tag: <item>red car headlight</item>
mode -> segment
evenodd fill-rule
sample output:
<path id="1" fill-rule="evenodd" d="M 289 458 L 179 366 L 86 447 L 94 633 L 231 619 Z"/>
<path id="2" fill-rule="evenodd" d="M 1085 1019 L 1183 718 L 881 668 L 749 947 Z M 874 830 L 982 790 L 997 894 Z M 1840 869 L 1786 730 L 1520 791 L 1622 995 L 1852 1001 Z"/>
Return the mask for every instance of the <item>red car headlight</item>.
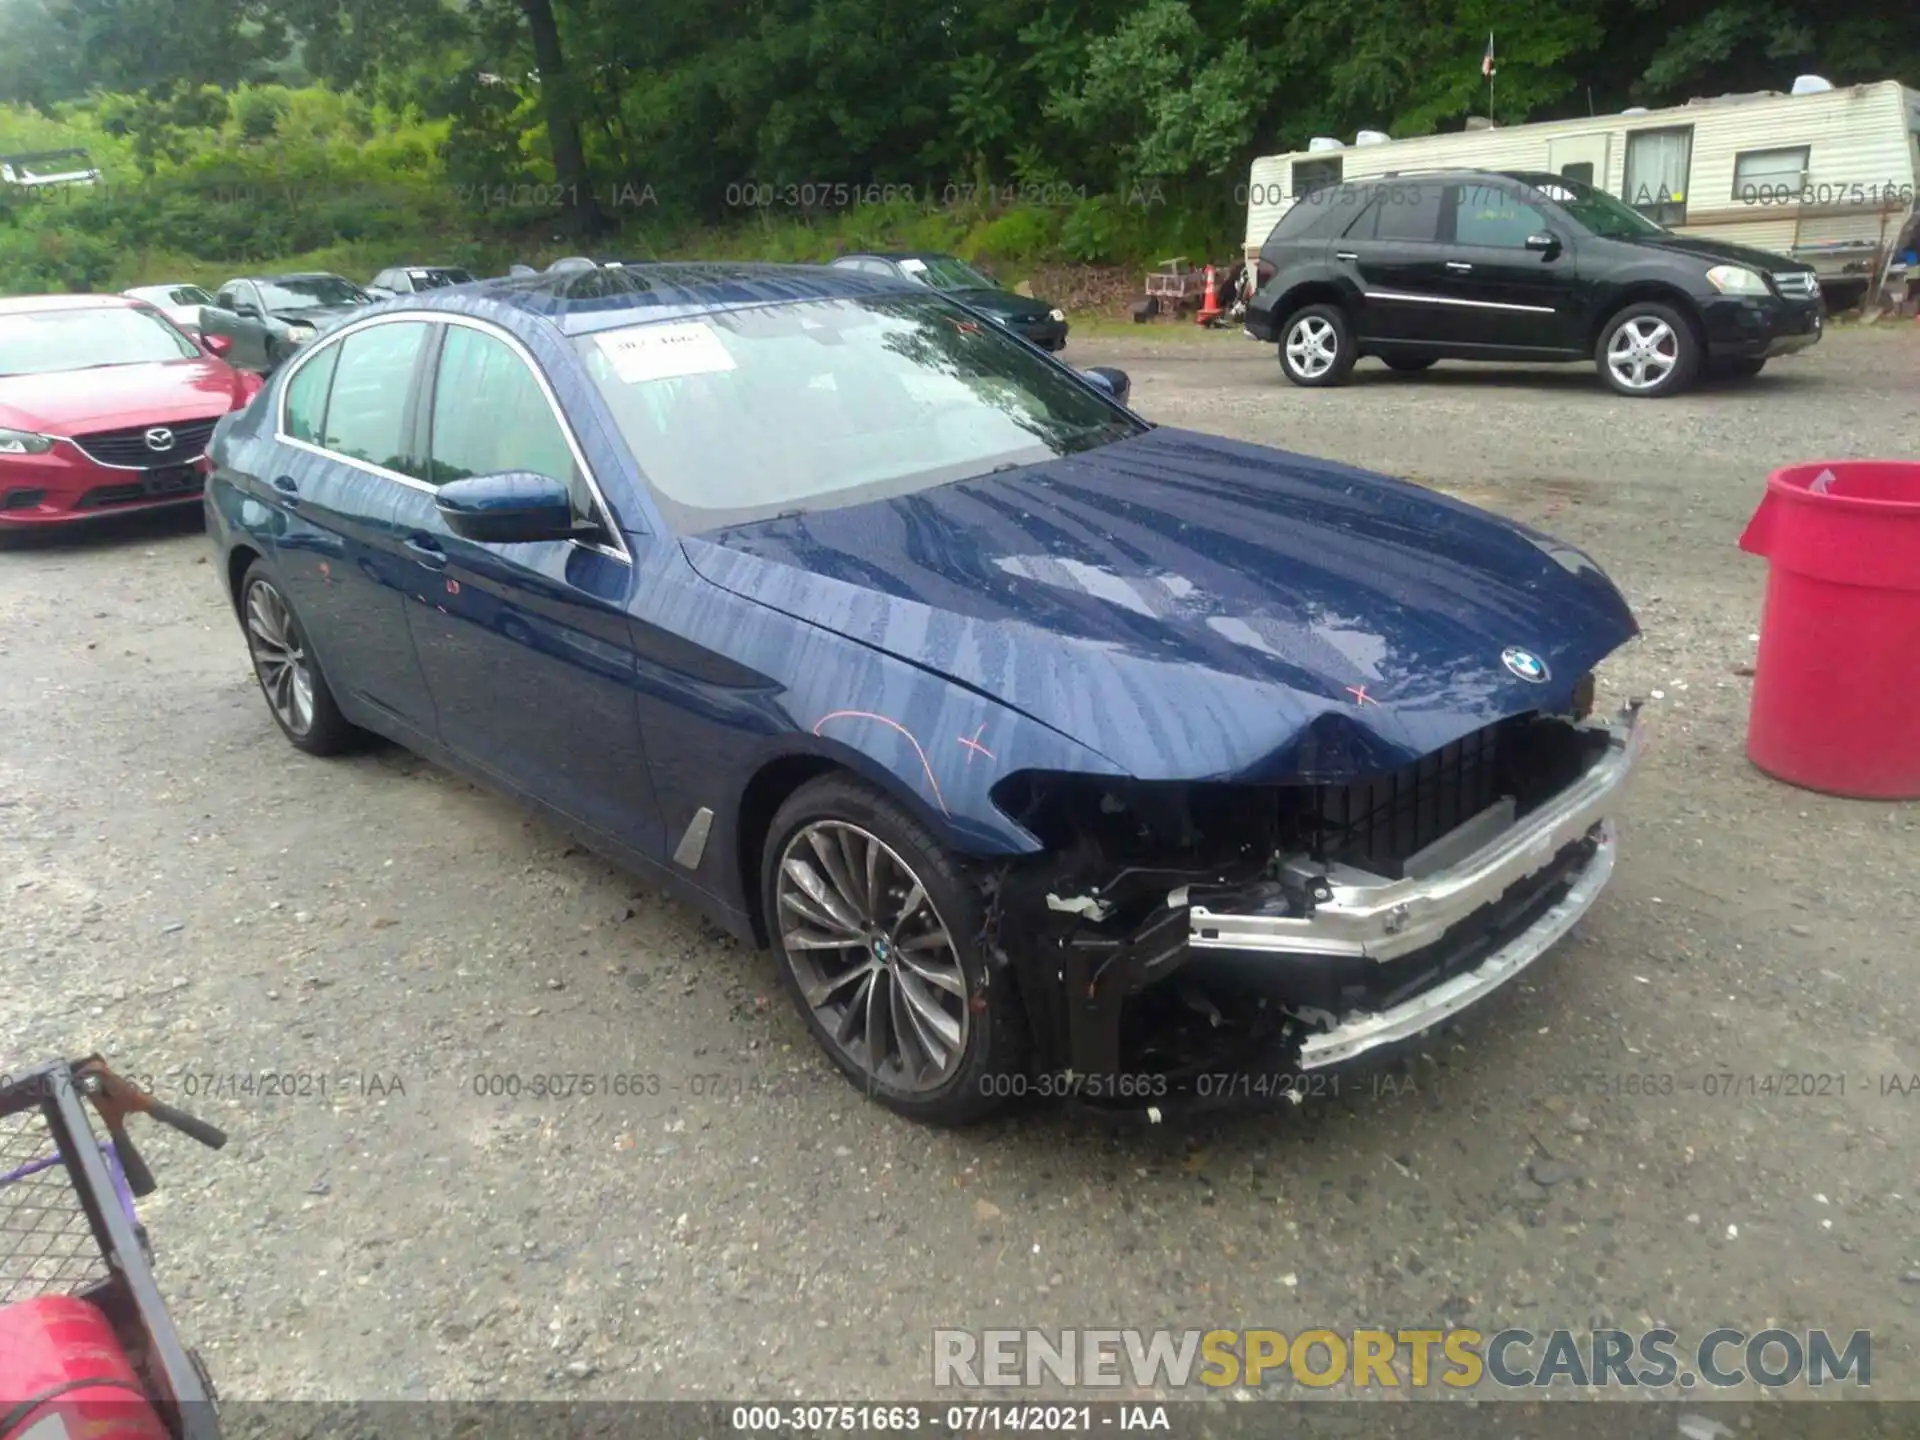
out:
<path id="1" fill-rule="evenodd" d="M 54 438 L 31 432 L 0 427 L 0 456 L 11 455 L 34 455 L 47 453 L 54 444 Z"/>

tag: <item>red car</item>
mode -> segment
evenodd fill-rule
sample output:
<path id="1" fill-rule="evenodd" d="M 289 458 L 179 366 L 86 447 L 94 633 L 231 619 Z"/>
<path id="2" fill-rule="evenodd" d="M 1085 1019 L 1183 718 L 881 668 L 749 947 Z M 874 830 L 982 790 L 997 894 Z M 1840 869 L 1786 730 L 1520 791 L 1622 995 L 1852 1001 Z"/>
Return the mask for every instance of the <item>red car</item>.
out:
<path id="1" fill-rule="evenodd" d="M 261 388 L 261 377 L 231 367 L 216 353 L 221 342 L 195 342 L 150 304 L 114 294 L 0 298 L 0 530 L 76 521 L 114 512 L 199 502 L 208 468 L 206 450 L 214 426 L 224 414 L 244 407 Z"/>

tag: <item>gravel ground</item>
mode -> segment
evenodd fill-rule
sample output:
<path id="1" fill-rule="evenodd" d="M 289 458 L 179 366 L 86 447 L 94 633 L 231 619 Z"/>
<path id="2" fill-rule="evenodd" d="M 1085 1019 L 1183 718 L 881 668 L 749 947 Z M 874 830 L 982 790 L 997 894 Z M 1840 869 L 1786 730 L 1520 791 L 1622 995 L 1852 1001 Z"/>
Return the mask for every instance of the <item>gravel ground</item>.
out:
<path id="1" fill-rule="evenodd" d="M 1035 1112 L 958 1136 L 913 1128 L 860 1099 L 826 1067 L 776 987 L 770 964 L 501 801 L 393 750 L 338 763 L 302 758 L 278 737 L 253 683 L 195 520 L 148 521 L 0 552 L 0 1023 L 15 1061 L 100 1048 L 234 1133 L 220 1155 L 156 1130 L 144 1147 L 163 1184 L 147 1206 L 163 1288 L 227 1394 L 241 1398 L 904 1396 L 928 1394 L 934 1326 L 1528 1326 L 1871 1328 L 1877 1398 L 1919 1398 L 1920 1190 L 1910 1147 L 1920 1116 L 1915 1037 L 1920 806 L 1850 803 L 1792 790 L 1754 772 L 1741 752 L 1763 565 L 1734 546 L 1771 466 L 1809 457 L 1920 455 L 1920 334 L 1910 325 L 1846 333 L 1746 384 L 1655 403 L 1615 399 L 1587 369 L 1440 369 L 1410 378 L 1365 364 L 1347 389 L 1308 393 L 1282 384 L 1271 350 L 1235 336 L 1129 335 L 1075 343 L 1069 359 L 1123 365 L 1148 416 L 1397 472 L 1550 529 L 1593 553 L 1628 591 L 1647 633 L 1603 675 L 1603 698 L 1646 695 L 1657 742 L 1628 814 L 1615 884 L 1564 948 L 1405 1067 L 1283 1114 L 1120 1131 Z M 642 1096 L 486 1097 L 486 1078 L 563 1072 L 638 1075 Z M 1767 1093 L 1773 1074 L 1821 1076 L 1815 1095 Z M 225 1077 L 287 1075 L 283 1095 Z"/>

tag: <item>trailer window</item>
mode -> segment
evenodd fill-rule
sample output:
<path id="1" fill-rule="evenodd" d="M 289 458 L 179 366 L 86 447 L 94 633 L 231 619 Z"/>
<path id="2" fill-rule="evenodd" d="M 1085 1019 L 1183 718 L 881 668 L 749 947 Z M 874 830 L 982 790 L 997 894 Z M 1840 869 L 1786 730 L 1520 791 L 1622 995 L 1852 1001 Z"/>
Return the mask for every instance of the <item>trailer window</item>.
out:
<path id="1" fill-rule="evenodd" d="M 1747 204 L 1783 203 L 1798 197 L 1805 184 L 1810 154 L 1809 146 L 1739 152 L 1736 156 L 1732 198 Z"/>
<path id="2" fill-rule="evenodd" d="M 1343 176 L 1343 162 L 1339 157 L 1325 160 L 1296 160 L 1290 166 L 1293 195 L 1296 200 L 1317 190 L 1340 183 Z"/>
<path id="3" fill-rule="evenodd" d="M 1632 207 L 1663 226 L 1684 225 L 1693 133 L 1692 126 L 1663 129 L 1638 131 L 1628 136 L 1626 152 L 1624 198 Z"/>

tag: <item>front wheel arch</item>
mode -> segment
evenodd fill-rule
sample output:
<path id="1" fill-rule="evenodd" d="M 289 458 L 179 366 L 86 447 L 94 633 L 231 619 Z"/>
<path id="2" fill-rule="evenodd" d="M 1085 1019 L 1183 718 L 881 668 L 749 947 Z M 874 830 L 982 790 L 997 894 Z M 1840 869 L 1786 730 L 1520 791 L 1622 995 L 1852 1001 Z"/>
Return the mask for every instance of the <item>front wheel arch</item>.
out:
<path id="1" fill-rule="evenodd" d="M 1675 287 L 1662 284 L 1647 284 L 1630 287 L 1622 292 L 1598 314 L 1586 337 L 1585 352 L 1591 356 L 1605 333 L 1622 312 L 1637 303 L 1654 303 L 1673 309 L 1687 322 L 1696 346 L 1703 355 L 1706 351 L 1707 340 L 1704 322 L 1694 299 Z"/>

